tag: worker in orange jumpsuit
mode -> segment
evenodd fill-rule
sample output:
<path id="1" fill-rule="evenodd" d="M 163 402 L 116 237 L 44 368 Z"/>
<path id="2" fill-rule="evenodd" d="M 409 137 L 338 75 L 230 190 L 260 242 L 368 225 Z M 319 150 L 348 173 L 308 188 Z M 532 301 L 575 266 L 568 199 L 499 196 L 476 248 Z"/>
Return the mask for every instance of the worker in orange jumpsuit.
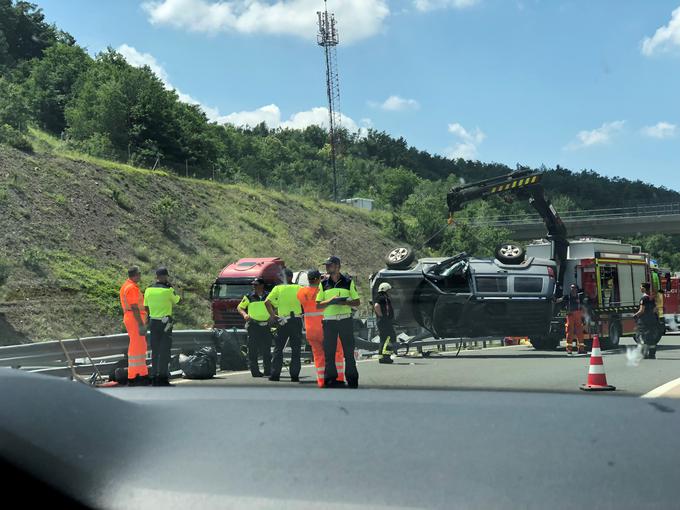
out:
<path id="1" fill-rule="evenodd" d="M 146 337 L 147 326 L 143 295 L 140 291 L 138 284 L 141 278 L 141 272 L 137 266 L 133 266 L 128 271 L 128 278 L 120 289 L 120 300 L 124 313 L 123 320 L 130 340 L 128 350 L 128 384 L 132 386 L 142 386 L 148 384 L 148 369 L 146 363 L 147 346 Z"/>
<path id="2" fill-rule="evenodd" d="M 318 270 L 310 270 L 307 274 L 309 283 L 309 287 L 302 287 L 298 292 L 298 299 L 302 305 L 306 332 L 306 337 L 308 342 L 312 348 L 318 387 L 324 387 L 325 375 L 325 358 L 323 346 L 323 331 L 322 322 L 323 312 L 317 308 L 316 299 L 319 289 L 319 284 L 322 276 Z M 340 340 L 338 339 L 335 358 L 336 362 L 336 367 L 338 375 L 337 380 L 343 382 L 345 381 L 344 372 L 344 354 Z"/>
<path id="3" fill-rule="evenodd" d="M 583 301 L 583 296 L 576 285 L 572 284 L 570 288 L 570 294 L 563 299 L 567 310 L 567 315 L 565 327 L 566 350 L 567 354 L 572 354 L 573 348 L 573 341 L 576 340 L 578 354 L 586 354 L 586 349 L 584 340 L 583 313 L 584 306 Z"/>

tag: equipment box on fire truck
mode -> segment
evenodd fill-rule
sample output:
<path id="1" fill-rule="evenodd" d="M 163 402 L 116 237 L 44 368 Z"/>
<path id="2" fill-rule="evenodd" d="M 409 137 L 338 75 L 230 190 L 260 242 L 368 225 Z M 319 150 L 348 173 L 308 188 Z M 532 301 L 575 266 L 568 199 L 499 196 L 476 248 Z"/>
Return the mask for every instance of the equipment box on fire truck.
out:
<path id="1" fill-rule="evenodd" d="M 639 309 L 640 284 L 651 281 L 651 273 L 648 258 L 638 247 L 615 240 L 585 238 L 569 242 L 564 281 L 565 295 L 572 284 L 576 284 L 583 293 L 585 300 L 586 320 L 585 339 L 590 340 L 597 333 L 609 349 L 618 346 L 621 336 L 634 336 L 636 325 L 632 315 Z M 548 256 L 552 245 L 548 242 L 535 242 L 527 247 L 527 256 L 544 257 Z M 557 337 L 560 332 L 560 320 L 553 329 Z"/>

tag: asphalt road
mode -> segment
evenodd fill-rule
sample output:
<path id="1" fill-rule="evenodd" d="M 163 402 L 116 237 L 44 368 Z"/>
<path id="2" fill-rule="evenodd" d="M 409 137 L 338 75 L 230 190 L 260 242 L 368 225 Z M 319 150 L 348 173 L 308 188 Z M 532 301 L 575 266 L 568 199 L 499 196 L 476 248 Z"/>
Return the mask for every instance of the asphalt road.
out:
<path id="1" fill-rule="evenodd" d="M 564 349 L 552 352 L 535 351 L 531 346 L 522 345 L 463 351 L 456 357 L 455 352 L 434 352 L 427 358 L 416 356 L 398 357 L 392 365 L 379 364 L 375 358 L 359 361 L 360 387 L 385 389 L 408 388 L 558 392 L 583 394 L 578 387 L 587 381 L 589 356 L 567 356 Z M 604 351 L 603 357 L 608 383 L 617 387 L 615 391 L 606 394 L 641 396 L 680 377 L 680 334 L 663 337 L 658 349 L 656 360 L 634 360 L 629 351 L 635 345 L 632 339 L 624 338 L 618 350 Z M 278 384 L 264 379 L 253 379 L 248 372 L 219 372 L 215 378 L 205 381 L 178 380 L 175 384 L 184 386 L 278 386 L 315 388 L 314 371 L 312 365 L 303 365 L 300 383 L 291 383 L 285 370 Z M 680 381 L 676 382 L 656 396 L 680 396 Z"/>

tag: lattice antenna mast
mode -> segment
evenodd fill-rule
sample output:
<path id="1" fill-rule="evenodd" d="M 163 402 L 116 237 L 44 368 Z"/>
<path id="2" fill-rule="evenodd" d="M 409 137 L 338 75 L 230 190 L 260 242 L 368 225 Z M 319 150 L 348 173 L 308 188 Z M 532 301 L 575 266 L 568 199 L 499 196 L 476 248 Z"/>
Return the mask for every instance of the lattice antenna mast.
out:
<path id="1" fill-rule="evenodd" d="M 324 48 L 326 68 L 326 82 L 329 116 L 329 138 L 331 149 L 331 165 L 333 176 L 333 200 L 338 201 L 336 158 L 339 150 L 339 138 L 340 120 L 339 105 L 340 97 L 336 47 L 340 43 L 334 14 L 328 12 L 327 0 L 324 0 L 324 12 L 317 12 L 319 29 L 317 40 L 318 44 Z"/>

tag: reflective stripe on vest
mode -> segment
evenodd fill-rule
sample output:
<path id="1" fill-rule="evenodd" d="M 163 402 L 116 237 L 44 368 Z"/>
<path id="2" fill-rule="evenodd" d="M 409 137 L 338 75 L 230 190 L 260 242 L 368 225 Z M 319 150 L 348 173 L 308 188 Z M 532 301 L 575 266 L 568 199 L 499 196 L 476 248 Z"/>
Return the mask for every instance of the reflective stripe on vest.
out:
<path id="1" fill-rule="evenodd" d="M 309 312 L 307 313 L 303 313 L 304 317 L 312 317 L 323 316 L 324 312 Z"/>

